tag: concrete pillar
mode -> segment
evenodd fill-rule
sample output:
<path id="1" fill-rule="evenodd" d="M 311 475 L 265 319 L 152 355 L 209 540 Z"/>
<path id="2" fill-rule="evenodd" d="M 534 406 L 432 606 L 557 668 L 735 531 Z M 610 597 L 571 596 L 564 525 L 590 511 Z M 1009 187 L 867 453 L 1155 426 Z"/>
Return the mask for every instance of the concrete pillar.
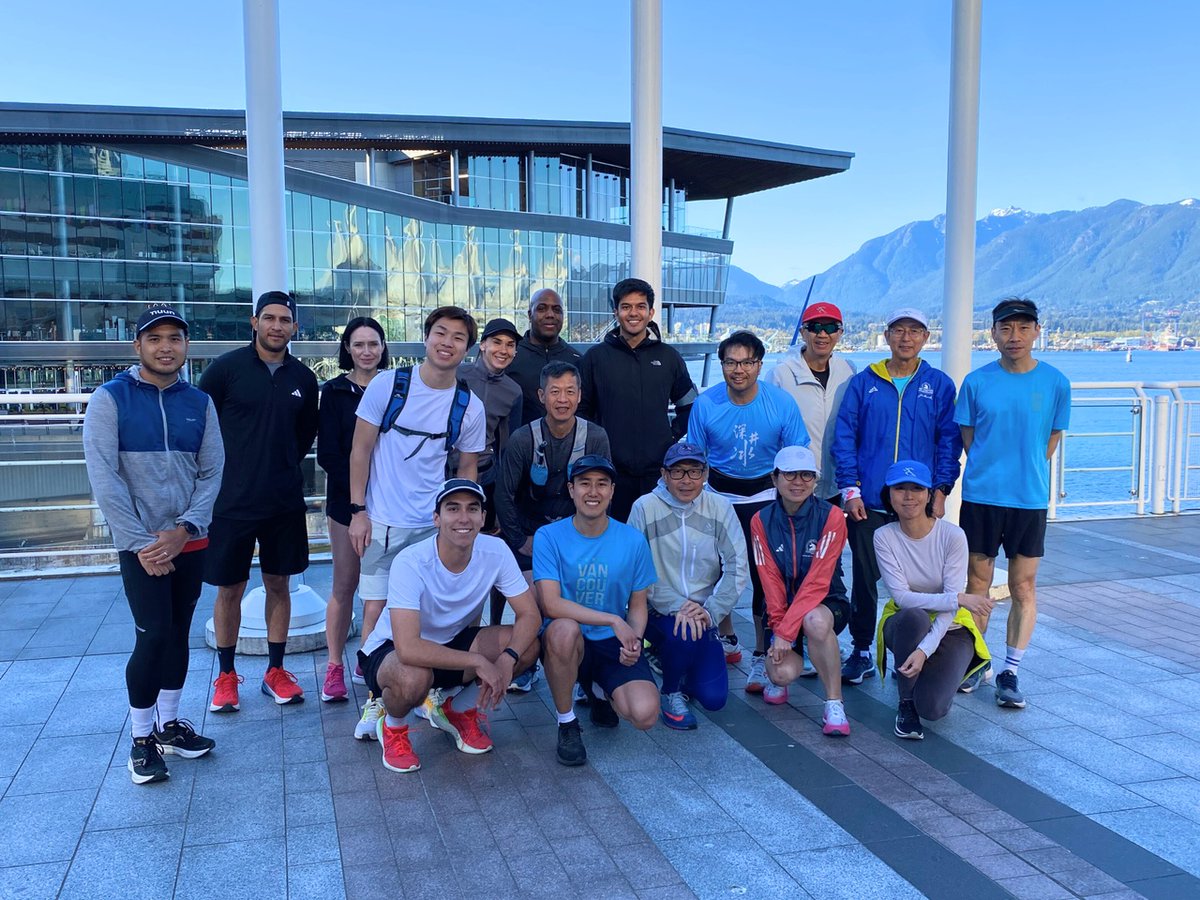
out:
<path id="1" fill-rule="evenodd" d="M 662 9 L 661 0 L 632 0 L 631 32 L 632 52 L 631 178 L 630 205 L 632 276 L 648 281 L 657 291 L 662 283 Z"/>

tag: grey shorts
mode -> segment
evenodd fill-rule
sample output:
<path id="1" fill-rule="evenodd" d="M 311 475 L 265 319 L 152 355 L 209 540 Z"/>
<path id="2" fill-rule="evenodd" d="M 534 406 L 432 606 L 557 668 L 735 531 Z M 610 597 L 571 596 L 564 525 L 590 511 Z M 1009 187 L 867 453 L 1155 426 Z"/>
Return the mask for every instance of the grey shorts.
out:
<path id="1" fill-rule="evenodd" d="M 361 560 L 358 591 L 361 599 L 383 601 L 387 599 L 388 580 L 392 562 L 401 550 L 434 534 L 437 529 L 432 524 L 418 528 L 407 528 L 385 525 L 372 521 L 371 541 Z"/>

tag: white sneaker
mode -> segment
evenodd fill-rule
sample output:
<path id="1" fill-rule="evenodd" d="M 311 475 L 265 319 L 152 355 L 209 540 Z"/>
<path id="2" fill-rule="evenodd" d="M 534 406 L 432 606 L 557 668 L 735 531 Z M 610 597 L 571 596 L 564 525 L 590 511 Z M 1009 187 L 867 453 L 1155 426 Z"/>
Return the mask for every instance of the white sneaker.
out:
<path id="1" fill-rule="evenodd" d="M 769 683 L 766 673 L 766 659 L 765 655 L 756 655 L 752 657 L 749 675 L 744 689 L 746 693 L 757 694 L 762 694 Z"/>
<path id="2" fill-rule="evenodd" d="M 433 688 L 427 694 L 423 702 L 413 710 L 414 714 L 427 721 L 435 728 L 439 728 L 434 713 L 441 705 L 445 699 L 445 692 L 439 688 Z"/>
<path id="3" fill-rule="evenodd" d="M 369 695 L 367 700 L 363 707 L 361 717 L 355 728 L 354 737 L 358 740 L 377 740 L 376 730 L 378 721 L 384 716 L 386 711 L 382 699 Z"/>
<path id="4" fill-rule="evenodd" d="M 849 723 L 845 713 L 843 701 L 839 700 L 827 700 L 824 705 L 823 718 L 823 733 L 827 735 L 835 735 L 848 736 L 850 732 Z"/>

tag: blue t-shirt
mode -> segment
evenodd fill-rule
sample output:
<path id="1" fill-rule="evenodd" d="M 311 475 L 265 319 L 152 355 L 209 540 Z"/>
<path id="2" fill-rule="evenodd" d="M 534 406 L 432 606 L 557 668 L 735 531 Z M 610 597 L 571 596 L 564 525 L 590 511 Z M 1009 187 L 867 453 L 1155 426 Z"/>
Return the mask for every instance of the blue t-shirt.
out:
<path id="1" fill-rule="evenodd" d="M 903 394 L 905 388 L 912 379 L 914 375 L 907 375 L 909 376 L 892 377 L 892 381 L 895 386 L 898 393 Z"/>
<path id="2" fill-rule="evenodd" d="M 705 449 L 708 455 L 710 467 L 732 478 L 753 479 L 770 473 L 773 469 L 775 454 L 785 446 L 809 446 L 809 436 L 797 403 L 787 392 L 775 385 L 759 380 L 755 398 L 747 405 L 735 405 L 730 399 L 725 383 L 714 385 L 703 392 L 694 403 L 689 419 L 687 440 Z"/>
<path id="3" fill-rule="evenodd" d="M 1068 428 L 1071 402 L 1069 380 L 1057 369 L 1040 360 L 1030 372 L 1010 373 L 995 361 L 967 374 L 957 399 L 954 418 L 957 424 L 974 428 L 973 440 L 968 454 L 962 483 L 964 500 L 976 503 L 1026 509 L 1047 509 L 1049 497 L 1049 464 L 1046 453 L 1051 433 Z"/>
<path id="4" fill-rule="evenodd" d="M 535 581 L 550 580 L 559 582 L 562 597 L 590 608 L 626 618 L 630 593 L 650 587 L 658 579 L 647 541 L 642 532 L 610 518 L 606 531 L 598 537 L 586 537 L 576 530 L 572 516 L 542 527 L 534 534 L 533 555 L 533 577 Z M 611 627 L 581 624 L 581 632 L 586 639 L 601 640 L 616 636 Z"/>

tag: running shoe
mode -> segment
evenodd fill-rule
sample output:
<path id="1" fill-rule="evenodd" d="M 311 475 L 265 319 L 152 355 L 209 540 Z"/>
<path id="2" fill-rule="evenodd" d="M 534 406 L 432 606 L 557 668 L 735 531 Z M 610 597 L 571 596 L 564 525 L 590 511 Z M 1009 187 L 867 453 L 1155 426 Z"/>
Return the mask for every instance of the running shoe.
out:
<path id="1" fill-rule="evenodd" d="M 856 650 L 852 650 L 850 655 L 844 663 L 841 672 L 841 678 L 844 683 L 859 685 L 866 679 L 875 677 L 876 673 L 874 663 L 869 655 L 864 655 Z"/>
<path id="2" fill-rule="evenodd" d="M 558 730 L 556 754 L 558 762 L 565 766 L 579 766 L 584 764 L 587 759 L 586 749 L 583 743 L 578 719 L 573 719 L 569 722 L 559 724 Z"/>
<path id="3" fill-rule="evenodd" d="M 215 748 L 216 742 L 212 739 L 198 734 L 191 723 L 185 719 L 179 719 L 162 724 L 164 725 L 152 735 L 164 754 L 181 756 L 188 759 L 201 757 Z"/>
<path id="4" fill-rule="evenodd" d="M 746 693 L 755 694 L 762 694 L 769 681 L 766 674 L 766 654 L 756 654 L 752 656 L 750 671 L 744 689 Z"/>
<path id="5" fill-rule="evenodd" d="M 586 707 L 591 705 L 591 698 L 580 684 L 576 683 L 574 687 L 573 699 L 573 703 Z"/>
<path id="6" fill-rule="evenodd" d="M 727 664 L 732 665 L 739 663 L 742 659 L 743 653 L 743 649 L 736 634 L 722 635 L 720 637 L 724 645 L 725 660 Z"/>
<path id="7" fill-rule="evenodd" d="M 591 703 L 590 718 L 592 725 L 603 728 L 616 728 L 619 724 L 619 717 L 614 710 L 610 701 L 606 699 L 593 698 Z"/>
<path id="8" fill-rule="evenodd" d="M 439 688 L 432 688 L 427 694 L 423 702 L 413 709 L 414 714 L 418 717 L 426 720 L 435 728 L 439 727 L 433 713 L 445 701 L 445 692 Z"/>
<path id="9" fill-rule="evenodd" d="M 381 743 L 382 761 L 385 768 L 400 773 L 414 772 L 420 768 L 419 759 L 413 750 L 409 736 L 409 725 L 404 725 L 394 728 L 387 725 L 383 715 L 377 719 L 375 737 Z"/>
<path id="10" fill-rule="evenodd" d="M 222 713 L 240 710 L 238 686 L 245 681 L 233 671 L 224 673 L 220 673 L 214 683 L 214 691 L 212 701 L 210 705 L 210 712 Z"/>
<path id="11" fill-rule="evenodd" d="M 291 673 L 281 667 L 267 668 L 261 687 L 262 693 L 272 697 L 275 703 L 279 705 L 284 705 L 304 702 L 303 691 L 298 684 L 296 677 Z"/>
<path id="12" fill-rule="evenodd" d="M 775 705 L 787 704 L 789 697 L 788 686 L 780 686 L 768 681 L 762 692 L 762 696 L 765 703 Z"/>
<path id="13" fill-rule="evenodd" d="M 360 664 L 356 664 L 351 677 L 354 684 L 366 685 L 365 677 Z"/>
<path id="14" fill-rule="evenodd" d="M 367 700 L 362 709 L 362 713 L 359 721 L 355 727 L 354 737 L 358 740 L 373 740 L 377 738 L 377 725 L 382 719 L 386 712 L 381 698 L 376 698 L 369 694 Z"/>
<path id="15" fill-rule="evenodd" d="M 998 706 L 1005 708 L 1023 709 L 1026 705 L 1026 701 L 1019 689 L 1017 673 L 1010 670 L 1005 670 L 997 675 L 995 681 L 995 701 Z"/>
<path id="16" fill-rule="evenodd" d="M 344 679 L 344 665 L 328 663 L 323 686 L 321 692 L 321 700 L 327 702 L 339 702 L 348 700 L 348 694 Z"/>
<path id="17" fill-rule="evenodd" d="M 452 704 L 453 698 L 449 698 L 436 707 L 429 720 L 434 727 L 447 732 L 454 738 L 457 748 L 464 753 L 473 754 L 483 754 L 493 749 L 493 744 L 490 738 L 481 728 L 481 721 L 486 727 L 486 716 L 481 714 L 477 707 L 472 707 L 462 712 L 454 710 Z"/>
<path id="18" fill-rule="evenodd" d="M 848 736 L 850 732 L 850 726 L 845 713 L 843 701 L 839 700 L 827 700 L 824 705 L 823 718 L 823 734 L 828 735 Z"/>
<path id="19" fill-rule="evenodd" d="M 923 740 L 924 736 L 923 727 L 913 700 L 909 699 L 900 701 L 897 715 L 895 721 L 894 731 L 897 737 L 912 740 Z"/>
<path id="20" fill-rule="evenodd" d="M 660 678 L 662 677 L 662 665 L 661 661 L 655 652 L 650 647 L 648 641 L 643 651 L 643 655 L 646 659 L 651 671 Z"/>
<path id="21" fill-rule="evenodd" d="M 527 693 L 531 691 L 538 680 L 540 676 L 539 666 L 536 661 L 531 667 L 513 679 L 508 688 L 508 692 L 514 692 Z"/>
<path id="22" fill-rule="evenodd" d="M 127 765 L 133 784 L 144 784 L 163 781 L 169 778 L 169 773 L 163 757 L 161 748 L 153 735 L 134 739 Z"/>
<path id="23" fill-rule="evenodd" d="M 991 663 L 987 661 L 984 665 L 966 677 L 960 685 L 957 690 L 962 693 L 968 694 L 973 692 L 983 683 L 991 681 Z"/>
<path id="24" fill-rule="evenodd" d="M 698 726 L 697 719 L 689 708 L 682 692 L 676 692 L 661 695 L 660 704 L 660 719 L 665 726 L 674 730 L 695 730 Z"/>
<path id="25" fill-rule="evenodd" d="M 804 663 L 804 668 L 798 677 L 805 678 L 810 678 L 817 677 L 816 669 L 812 666 L 811 659 L 808 653 L 807 638 L 802 636 L 800 650 Z"/>

